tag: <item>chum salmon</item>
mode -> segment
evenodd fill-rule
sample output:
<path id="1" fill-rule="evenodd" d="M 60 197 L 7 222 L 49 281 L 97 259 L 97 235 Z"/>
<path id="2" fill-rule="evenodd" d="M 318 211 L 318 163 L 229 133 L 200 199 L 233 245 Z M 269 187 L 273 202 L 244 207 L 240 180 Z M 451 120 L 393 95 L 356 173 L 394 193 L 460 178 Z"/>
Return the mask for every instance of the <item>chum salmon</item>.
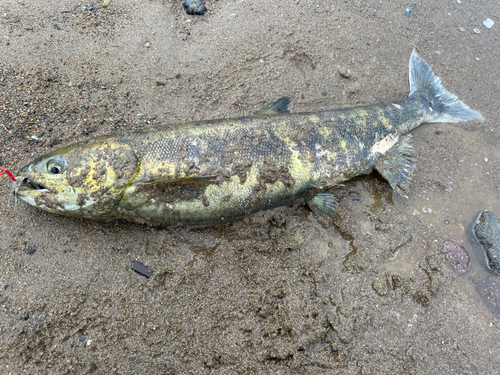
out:
<path id="1" fill-rule="evenodd" d="M 288 98 L 282 98 L 265 106 L 256 116 L 172 124 L 148 129 L 104 136 L 70 145 L 50 152 L 21 168 L 17 175 L 18 183 L 14 193 L 22 200 L 36 207 L 59 214 L 96 219 L 125 219 L 159 225 L 182 224 L 203 225 L 232 221 L 253 213 L 303 200 L 314 212 L 331 215 L 335 207 L 335 197 L 327 192 L 330 188 L 348 179 L 377 170 L 397 193 L 405 196 L 415 165 L 409 131 L 424 123 L 439 122 L 457 122 L 484 119 L 480 113 L 471 109 L 443 87 L 440 80 L 414 49 L 409 62 L 410 93 L 406 99 L 380 105 L 302 113 L 288 113 Z"/>

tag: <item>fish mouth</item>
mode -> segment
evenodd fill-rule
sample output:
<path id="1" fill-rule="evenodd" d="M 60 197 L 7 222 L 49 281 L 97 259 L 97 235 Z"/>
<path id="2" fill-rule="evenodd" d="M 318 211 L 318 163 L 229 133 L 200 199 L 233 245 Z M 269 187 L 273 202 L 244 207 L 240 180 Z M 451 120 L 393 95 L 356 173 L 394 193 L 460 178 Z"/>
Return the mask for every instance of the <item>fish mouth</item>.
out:
<path id="1" fill-rule="evenodd" d="M 31 180 L 28 178 L 23 178 L 19 190 L 24 191 L 28 190 L 29 191 L 33 191 L 45 192 L 49 192 L 49 189 L 43 185 Z"/>

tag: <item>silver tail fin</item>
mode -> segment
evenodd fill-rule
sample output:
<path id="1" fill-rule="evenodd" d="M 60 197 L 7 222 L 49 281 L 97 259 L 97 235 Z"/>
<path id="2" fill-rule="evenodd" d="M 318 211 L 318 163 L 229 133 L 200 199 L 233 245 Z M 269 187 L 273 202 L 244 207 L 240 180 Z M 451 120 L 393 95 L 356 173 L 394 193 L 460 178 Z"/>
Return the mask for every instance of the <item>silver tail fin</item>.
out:
<path id="1" fill-rule="evenodd" d="M 411 56 L 409 65 L 410 97 L 418 93 L 422 94 L 431 101 L 433 116 L 425 122 L 459 122 L 473 120 L 485 120 L 480 112 L 471 109 L 457 98 L 457 96 L 447 91 L 443 86 L 439 77 L 434 74 L 428 64 L 422 59 L 414 48 Z"/>

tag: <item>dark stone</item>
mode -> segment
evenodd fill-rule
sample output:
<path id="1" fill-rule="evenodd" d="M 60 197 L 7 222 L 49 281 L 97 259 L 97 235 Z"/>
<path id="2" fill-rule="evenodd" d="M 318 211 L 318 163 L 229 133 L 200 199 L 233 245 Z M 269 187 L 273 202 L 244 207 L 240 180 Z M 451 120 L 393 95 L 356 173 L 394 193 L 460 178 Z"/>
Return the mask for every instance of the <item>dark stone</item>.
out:
<path id="1" fill-rule="evenodd" d="M 36 251 L 36 247 L 33 245 L 27 245 L 25 249 L 25 253 L 29 255 L 33 255 Z"/>
<path id="2" fill-rule="evenodd" d="M 200 0 L 186 0 L 183 4 L 187 14 L 194 15 L 202 15 L 206 12 L 206 8 L 204 3 Z"/>
<path id="3" fill-rule="evenodd" d="M 485 252 L 488 267 L 494 274 L 500 275 L 500 220 L 496 214 L 490 211 L 482 211 L 480 214 L 473 229 L 473 233 Z"/>
<path id="4" fill-rule="evenodd" d="M 143 263 L 136 261 L 132 261 L 131 265 L 131 269 L 148 278 L 150 277 L 152 273 L 148 268 L 148 267 L 143 264 Z"/>

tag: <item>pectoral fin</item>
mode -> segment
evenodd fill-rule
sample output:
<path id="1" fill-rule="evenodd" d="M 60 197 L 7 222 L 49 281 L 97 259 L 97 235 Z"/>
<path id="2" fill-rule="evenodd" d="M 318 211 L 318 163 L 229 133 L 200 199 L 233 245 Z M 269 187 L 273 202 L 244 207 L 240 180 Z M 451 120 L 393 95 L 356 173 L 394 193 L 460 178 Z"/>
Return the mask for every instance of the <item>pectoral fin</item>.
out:
<path id="1" fill-rule="evenodd" d="M 411 142 L 412 135 L 408 134 L 400 138 L 400 141 L 383 155 L 375 164 L 375 168 L 389 183 L 395 191 L 404 197 L 407 197 L 405 193 L 413 174 L 416 164 L 416 163 L 413 157 L 413 148 Z"/>
<path id="2" fill-rule="evenodd" d="M 307 203 L 310 208 L 314 213 L 319 214 L 324 214 L 332 217 L 336 206 L 336 200 L 333 194 L 324 193 L 320 193 L 313 198 L 309 201 Z"/>

